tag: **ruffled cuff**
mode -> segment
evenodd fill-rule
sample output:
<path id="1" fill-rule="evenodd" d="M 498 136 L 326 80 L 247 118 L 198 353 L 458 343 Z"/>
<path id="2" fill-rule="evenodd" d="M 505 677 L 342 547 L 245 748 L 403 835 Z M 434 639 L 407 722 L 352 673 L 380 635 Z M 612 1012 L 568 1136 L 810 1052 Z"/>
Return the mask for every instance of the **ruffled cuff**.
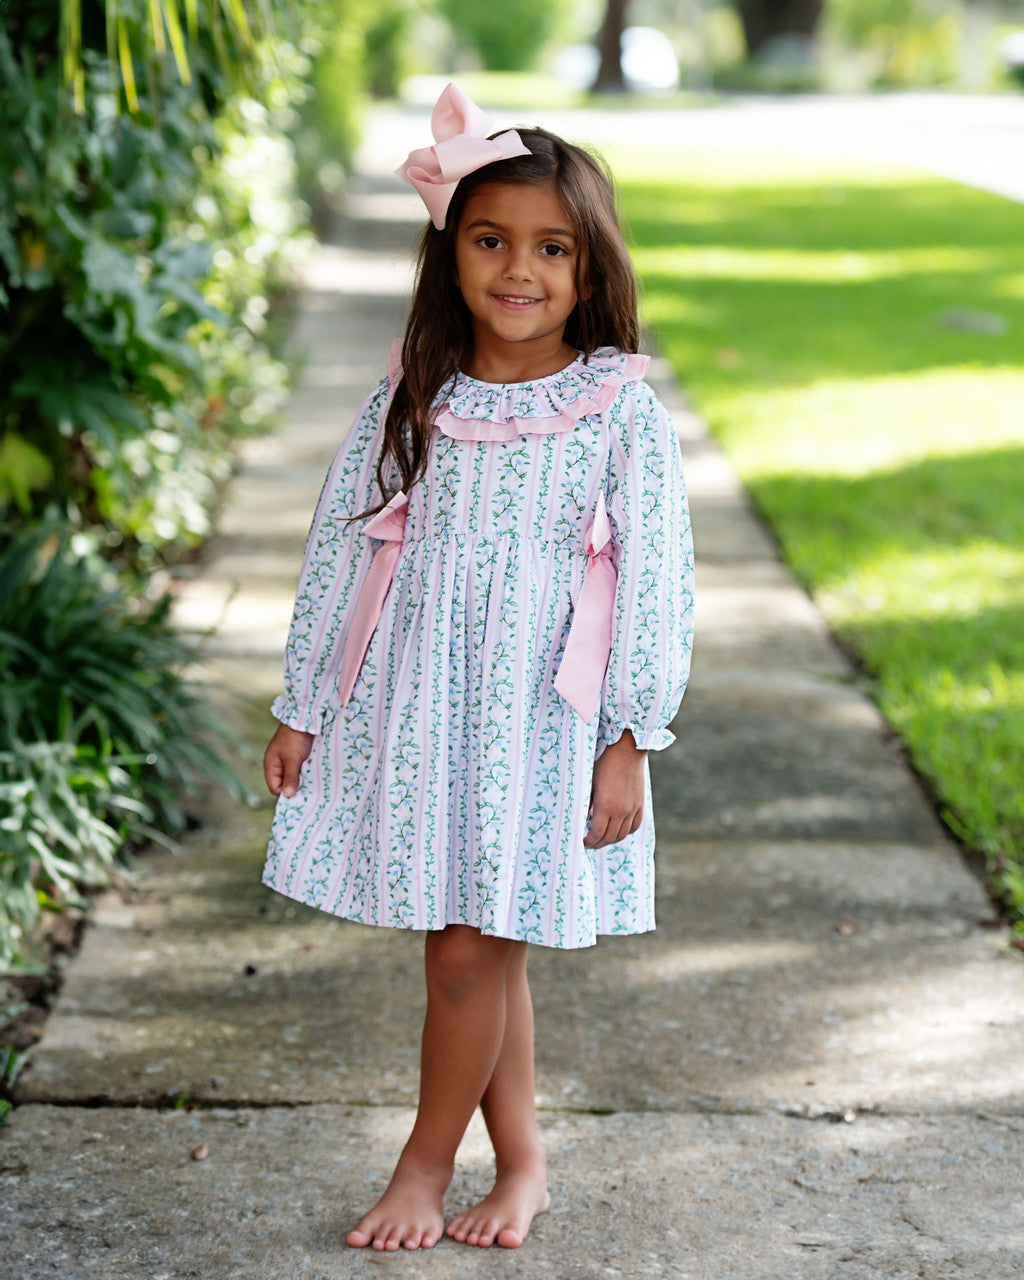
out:
<path id="1" fill-rule="evenodd" d="M 313 706 L 302 707 L 286 695 L 280 695 L 271 703 L 270 710 L 275 718 L 290 728 L 315 735 L 322 731 L 323 715 L 322 711 Z"/>
<path id="2" fill-rule="evenodd" d="M 631 724 L 616 725 L 606 724 L 599 732 L 598 738 L 606 747 L 612 745 L 619 740 L 626 729 L 631 730 L 638 750 L 662 750 L 671 745 L 676 739 L 676 735 L 667 728 L 658 728 L 642 729 Z"/>

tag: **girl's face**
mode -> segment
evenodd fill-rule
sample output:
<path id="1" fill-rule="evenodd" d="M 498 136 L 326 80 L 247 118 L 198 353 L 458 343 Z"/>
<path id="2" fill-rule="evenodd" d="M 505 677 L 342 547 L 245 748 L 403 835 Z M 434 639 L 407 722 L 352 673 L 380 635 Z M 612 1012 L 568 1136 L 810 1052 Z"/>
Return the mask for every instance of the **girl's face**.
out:
<path id="1" fill-rule="evenodd" d="M 578 245 L 553 181 L 531 184 L 492 183 L 477 188 L 468 199 L 462 213 L 456 240 L 456 282 L 470 312 L 477 346 L 498 352 L 509 343 L 508 355 L 522 356 L 535 350 L 540 358 L 562 345 L 565 324 L 577 301 L 575 282 Z"/>

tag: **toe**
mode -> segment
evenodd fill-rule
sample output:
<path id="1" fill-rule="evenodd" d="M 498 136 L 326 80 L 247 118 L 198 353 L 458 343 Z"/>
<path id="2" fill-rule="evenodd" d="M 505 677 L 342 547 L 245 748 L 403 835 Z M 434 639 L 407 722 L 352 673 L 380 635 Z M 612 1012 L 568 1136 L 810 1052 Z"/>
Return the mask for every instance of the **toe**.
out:
<path id="1" fill-rule="evenodd" d="M 483 1223 L 479 1229 L 477 1242 L 480 1247 L 489 1247 L 493 1244 L 494 1240 L 500 1229 L 500 1223 L 492 1220 L 488 1220 Z"/>
<path id="2" fill-rule="evenodd" d="M 502 1230 L 497 1237 L 497 1242 L 500 1247 L 511 1249 L 518 1248 L 523 1244 L 523 1237 L 518 1231 L 510 1227 Z"/>
<path id="3" fill-rule="evenodd" d="M 373 1243 L 378 1233 L 378 1224 L 374 1218 L 367 1216 L 362 1219 L 353 1230 L 349 1232 L 346 1238 L 349 1245 L 356 1248 L 366 1247 Z"/>
<path id="4" fill-rule="evenodd" d="M 417 1226 L 413 1226 L 402 1236 L 402 1242 L 405 1248 L 409 1250 L 414 1250 L 418 1249 L 423 1245 L 425 1232 L 425 1228 L 421 1228 Z"/>

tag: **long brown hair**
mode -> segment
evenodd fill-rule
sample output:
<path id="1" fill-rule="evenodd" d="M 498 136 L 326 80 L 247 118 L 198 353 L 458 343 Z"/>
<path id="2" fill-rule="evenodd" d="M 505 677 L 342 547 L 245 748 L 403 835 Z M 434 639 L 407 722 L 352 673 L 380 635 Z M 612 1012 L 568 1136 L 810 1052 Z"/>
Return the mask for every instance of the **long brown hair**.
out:
<path id="1" fill-rule="evenodd" d="M 438 230 L 429 222 L 420 241 L 413 299 L 402 348 L 402 373 L 388 409 L 377 479 L 385 500 L 350 520 L 380 511 L 388 499 L 387 474 L 397 469 L 406 494 L 427 470 L 432 404 L 447 380 L 453 379 L 474 344 L 471 316 L 456 283 L 456 239 L 464 205 L 475 190 L 491 183 L 531 184 L 553 180 L 577 241 L 576 288 L 578 300 L 565 325 L 564 340 L 588 356 L 599 347 L 610 346 L 635 353 L 639 340 L 637 285 L 618 219 L 611 177 L 600 161 L 586 151 L 538 127 L 517 130 L 531 154 L 488 164 L 460 181 L 451 200 L 444 229 Z"/>

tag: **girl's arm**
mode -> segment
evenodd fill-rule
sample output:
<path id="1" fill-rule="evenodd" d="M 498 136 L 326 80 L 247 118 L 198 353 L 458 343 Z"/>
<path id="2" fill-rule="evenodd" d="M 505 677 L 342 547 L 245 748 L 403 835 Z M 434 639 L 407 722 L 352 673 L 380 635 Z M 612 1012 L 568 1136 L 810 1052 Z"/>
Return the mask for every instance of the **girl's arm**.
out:
<path id="1" fill-rule="evenodd" d="M 271 711 L 285 726 L 308 737 L 321 731 L 326 714 L 337 700 L 336 678 L 339 660 L 358 595 L 379 541 L 362 533 L 363 521 L 345 524 L 343 519 L 382 501 L 375 470 L 382 445 L 383 423 L 388 397 L 388 383 L 384 379 L 364 403 L 348 431 L 328 473 L 306 543 L 284 658 L 284 692 L 272 702 Z"/>
<path id="2" fill-rule="evenodd" d="M 611 650 L 602 693 L 598 733 L 598 752 L 617 742 L 630 730 L 636 750 L 663 749 L 676 737 L 668 727 L 678 710 L 688 680 L 693 632 L 693 548 L 681 453 L 677 436 L 664 407 L 645 383 L 632 383 L 624 389 L 610 410 L 613 442 L 609 464 L 606 496 L 614 543 L 613 555 L 617 576 Z"/>
<path id="3" fill-rule="evenodd" d="M 607 503 L 614 536 L 613 558 L 617 574 L 611 650 L 602 693 L 586 846 L 594 849 L 617 842 L 639 829 L 643 817 L 644 765 L 648 750 L 666 748 L 675 738 L 667 726 L 677 712 L 688 679 L 693 626 L 693 550 L 680 447 L 668 415 L 649 387 L 642 383 L 626 387 L 612 407 L 613 443 L 608 472 Z"/>

